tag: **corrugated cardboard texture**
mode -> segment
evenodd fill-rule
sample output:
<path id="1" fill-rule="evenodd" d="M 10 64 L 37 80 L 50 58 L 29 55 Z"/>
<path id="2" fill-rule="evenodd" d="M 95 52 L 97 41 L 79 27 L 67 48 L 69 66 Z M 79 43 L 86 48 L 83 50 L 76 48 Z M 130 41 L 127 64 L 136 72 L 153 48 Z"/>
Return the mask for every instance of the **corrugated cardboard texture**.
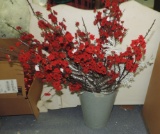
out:
<path id="1" fill-rule="evenodd" d="M 0 116 L 12 115 L 16 115 L 29 114 L 33 114 L 33 112 L 30 104 L 27 98 L 26 100 L 24 97 L 17 97 L 15 98 L 0 98 Z"/>
<path id="2" fill-rule="evenodd" d="M 26 94 L 25 89 L 24 76 L 23 69 L 20 64 L 21 63 L 16 63 L 10 64 L 6 61 L 0 61 L 0 78 L 1 80 L 8 79 L 16 79 L 19 87 L 22 89 L 22 94 L 13 93 L 5 94 L 0 94 L 0 116 L 11 115 L 31 114 L 35 114 L 33 115 L 38 119 L 39 111 L 37 107 L 37 103 L 40 97 L 43 85 L 41 81 L 37 79 L 34 80 L 29 90 L 28 97 Z M 0 48 L 8 48 L 11 46 L 15 45 L 15 44 L 17 41 L 17 39 L 0 39 Z M 2 54 L 2 50 L 0 53 L 0 58 L 4 57 L 4 60 L 5 60 L 5 54 Z"/>
<path id="3" fill-rule="evenodd" d="M 143 115 L 145 122 L 146 125 L 150 133 L 151 134 L 160 134 L 160 45 L 157 54 L 157 55 L 151 77 L 150 82 L 147 93 L 146 98 L 143 109 Z"/>
<path id="4" fill-rule="evenodd" d="M 36 118 L 38 118 L 39 112 L 38 108 L 37 107 L 37 103 L 40 98 L 43 86 L 43 84 L 39 79 L 35 79 L 32 84 L 28 94 L 28 98 L 32 108 L 34 114 Z"/>
<path id="5" fill-rule="evenodd" d="M 22 93 L 23 94 L 19 95 L 15 93 L 5 94 L 0 94 L 0 115 L 11 115 L 28 114 L 33 114 L 31 107 L 31 106 L 28 99 L 25 98 L 27 98 L 24 85 L 24 78 L 23 69 L 19 63 L 15 63 L 11 65 L 6 61 L 0 61 L 0 78 L 1 80 L 12 79 L 16 79 L 17 81 L 18 86 L 22 87 Z"/>
<path id="6" fill-rule="evenodd" d="M 17 81 L 18 86 L 21 87 L 23 88 L 21 89 L 25 89 L 24 84 L 24 74 L 23 69 L 20 64 L 21 63 L 15 63 L 9 64 L 9 62 L 7 61 L 0 61 L 0 78 L 1 80 L 10 79 L 16 79 Z M 22 90 L 22 93 L 24 97 L 26 97 L 26 93 L 25 90 Z M 7 95 L 8 97 L 10 96 L 8 95 Z"/>
<path id="7" fill-rule="evenodd" d="M 22 87 L 22 95 L 19 95 L 15 93 L 4 94 L 0 94 L 0 116 L 9 115 L 13 115 L 30 114 L 34 114 L 35 117 L 38 118 L 39 112 L 38 108 L 37 107 L 37 103 L 40 98 L 41 93 L 43 85 L 41 81 L 38 79 L 34 79 L 34 80 L 29 91 L 28 96 L 26 96 L 26 94 L 24 84 L 24 77 L 22 69 L 20 65 L 17 64 L 19 63 L 13 64 L 11 67 L 7 61 L 0 61 L 0 79 L 16 79 L 18 84 L 18 86 Z"/>

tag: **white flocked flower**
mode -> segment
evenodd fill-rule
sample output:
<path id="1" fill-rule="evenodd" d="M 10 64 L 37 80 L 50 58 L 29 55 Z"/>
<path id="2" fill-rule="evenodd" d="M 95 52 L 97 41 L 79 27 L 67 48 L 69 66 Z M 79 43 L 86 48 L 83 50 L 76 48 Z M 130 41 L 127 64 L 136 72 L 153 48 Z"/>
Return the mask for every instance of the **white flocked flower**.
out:
<path id="1" fill-rule="evenodd" d="M 121 86 L 127 87 L 131 87 L 131 85 L 134 80 L 134 74 L 133 73 L 129 73 L 121 82 Z"/>

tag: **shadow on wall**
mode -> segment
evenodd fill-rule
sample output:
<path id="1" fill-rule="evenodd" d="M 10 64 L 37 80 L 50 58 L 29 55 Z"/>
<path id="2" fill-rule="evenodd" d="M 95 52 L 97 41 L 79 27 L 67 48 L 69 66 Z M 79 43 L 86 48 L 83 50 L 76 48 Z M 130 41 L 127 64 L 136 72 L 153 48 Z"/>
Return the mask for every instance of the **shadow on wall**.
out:
<path id="1" fill-rule="evenodd" d="M 154 3 L 154 9 L 160 12 L 160 1 L 159 0 L 155 0 Z"/>
<path id="2" fill-rule="evenodd" d="M 48 3 L 54 6 L 54 5 L 61 4 L 66 4 L 77 8 L 84 9 L 96 9 L 94 8 L 98 9 L 103 7 L 103 3 L 102 5 L 101 0 L 48 0 Z M 127 1 L 129 0 L 114 0 L 117 1 L 120 3 Z"/>

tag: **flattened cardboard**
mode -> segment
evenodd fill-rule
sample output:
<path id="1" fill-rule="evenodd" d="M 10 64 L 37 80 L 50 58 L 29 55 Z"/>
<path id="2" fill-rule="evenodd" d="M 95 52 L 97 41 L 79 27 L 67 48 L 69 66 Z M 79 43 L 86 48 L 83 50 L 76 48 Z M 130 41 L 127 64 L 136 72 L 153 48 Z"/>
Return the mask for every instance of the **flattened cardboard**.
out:
<path id="1" fill-rule="evenodd" d="M 150 134 L 160 134 L 160 45 L 159 47 L 156 58 L 153 69 L 149 85 L 145 101 L 143 108 L 143 114 L 144 120 Z"/>

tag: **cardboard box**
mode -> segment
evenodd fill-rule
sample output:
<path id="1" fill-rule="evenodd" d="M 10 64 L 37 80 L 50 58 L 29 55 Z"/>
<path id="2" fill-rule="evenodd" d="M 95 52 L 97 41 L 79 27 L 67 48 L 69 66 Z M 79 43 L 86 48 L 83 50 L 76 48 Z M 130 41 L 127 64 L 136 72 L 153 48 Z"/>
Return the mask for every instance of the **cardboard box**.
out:
<path id="1" fill-rule="evenodd" d="M 12 79 L 16 79 L 17 81 L 18 86 L 20 90 L 18 93 L 12 93 L 0 94 L 0 116 L 13 115 L 32 114 L 37 118 L 39 114 L 39 111 L 37 107 L 37 103 L 40 97 L 42 89 L 42 84 L 39 79 L 34 79 L 34 80 L 29 90 L 29 92 L 27 96 L 26 93 L 24 85 L 24 79 L 23 70 L 20 65 L 21 64 L 16 63 L 11 66 L 10 65 L 7 61 L 0 61 L 0 80 Z"/>
<path id="2" fill-rule="evenodd" d="M 20 64 L 21 63 L 15 63 L 11 65 L 7 62 L 9 61 L 0 61 L 0 80 L 15 79 L 17 80 L 17 83 L 19 91 L 18 93 L 1 93 L 0 96 L 0 116 L 16 115 L 29 114 L 34 114 L 35 117 L 38 118 L 39 112 L 38 108 L 37 107 L 37 103 L 40 98 L 43 86 L 41 81 L 38 79 L 37 78 L 33 80 L 33 83 L 32 83 L 28 93 L 27 95 L 25 89 L 24 76 L 23 69 Z M 18 40 L 14 39 L 0 39 L 0 47 L 5 46 L 3 47 L 8 47 L 8 46 L 13 44 Z"/>
<path id="3" fill-rule="evenodd" d="M 160 134 L 160 45 L 159 47 L 156 58 L 153 69 L 149 85 L 145 101 L 143 108 L 143 116 L 146 126 L 147 127 L 150 134 Z"/>

